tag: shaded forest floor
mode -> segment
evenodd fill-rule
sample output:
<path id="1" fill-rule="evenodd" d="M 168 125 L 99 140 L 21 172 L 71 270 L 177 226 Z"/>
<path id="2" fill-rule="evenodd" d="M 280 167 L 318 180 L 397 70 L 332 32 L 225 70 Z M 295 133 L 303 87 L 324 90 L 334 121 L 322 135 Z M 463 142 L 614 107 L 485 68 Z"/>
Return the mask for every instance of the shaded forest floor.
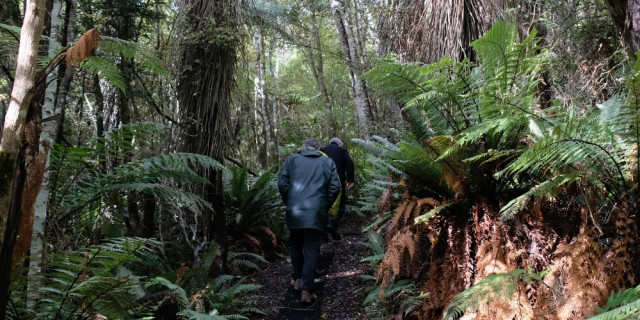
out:
<path id="1" fill-rule="evenodd" d="M 360 260 L 370 255 L 369 251 L 366 247 L 367 235 L 361 232 L 365 220 L 354 214 L 349 214 L 344 219 L 339 231 L 343 238 L 339 241 L 330 240 L 322 245 L 316 278 L 316 293 L 318 297 L 317 301 L 310 305 L 300 303 L 300 292 L 295 291 L 290 285 L 290 263 L 288 259 L 271 263 L 268 267 L 256 274 L 246 282 L 264 285 L 261 289 L 256 291 L 255 297 L 259 308 L 268 314 L 264 316 L 256 316 L 251 319 L 279 320 L 326 319 L 372 319 L 367 314 L 367 308 L 362 303 L 367 293 L 363 289 L 365 285 L 359 276 L 369 273 L 370 264 Z"/>

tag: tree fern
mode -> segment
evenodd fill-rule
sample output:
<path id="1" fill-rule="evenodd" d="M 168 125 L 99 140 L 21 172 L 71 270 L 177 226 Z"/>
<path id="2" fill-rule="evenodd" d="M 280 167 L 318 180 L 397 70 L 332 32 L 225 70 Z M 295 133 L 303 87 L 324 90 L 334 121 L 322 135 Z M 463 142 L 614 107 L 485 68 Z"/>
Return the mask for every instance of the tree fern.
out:
<path id="1" fill-rule="evenodd" d="M 142 44 L 111 37 L 102 36 L 99 49 L 96 55 L 90 57 L 82 62 L 79 67 L 92 73 L 97 74 L 122 91 L 125 91 L 126 87 L 124 81 L 124 77 L 115 62 L 121 58 L 130 59 L 134 60 L 137 66 L 142 67 L 141 71 L 146 71 L 155 74 L 164 75 L 168 74 L 161 60 L 156 57 Z"/>

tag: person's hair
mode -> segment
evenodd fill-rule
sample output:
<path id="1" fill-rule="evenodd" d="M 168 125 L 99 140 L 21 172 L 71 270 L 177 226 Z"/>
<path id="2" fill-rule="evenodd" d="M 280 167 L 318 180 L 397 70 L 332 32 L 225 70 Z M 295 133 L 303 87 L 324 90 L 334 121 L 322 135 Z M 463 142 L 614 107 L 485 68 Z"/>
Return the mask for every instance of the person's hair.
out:
<path id="1" fill-rule="evenodd" d="M 343 146 L 343 143 L 340 138 L 336 137 L 335 137 L 331 139 L 329 143 L 332 144 L 330 143 L 335 143 L 340 146 Z"/>
<path id="2" fill-rule="evenodd" d="M 312 138 L 308 138 L 303 142 L 303 146 L 310 147 L 314 149 L 314 150 L 320 148 L 320 144 L 319 143 L 316 139 Z"/>

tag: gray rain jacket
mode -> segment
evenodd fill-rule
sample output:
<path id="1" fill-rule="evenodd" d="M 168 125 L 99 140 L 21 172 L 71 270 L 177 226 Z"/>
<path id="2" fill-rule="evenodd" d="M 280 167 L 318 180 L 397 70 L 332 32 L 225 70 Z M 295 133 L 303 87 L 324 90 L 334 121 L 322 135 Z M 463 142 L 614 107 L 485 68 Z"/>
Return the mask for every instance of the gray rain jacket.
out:
<path id="1" fill-rule="evenodd" d="M 288 157 L 281 168 L 278 178 L 278 187 L 283 203 L 287 206 L 286 217 L 287 227 L 291 229 L 307 228 L 316 229 L 324 233 L 327 222 L 327 211 L 338 196 L 341 186 L 334 161 L 317 151 L 310 151 L 302 150 Z"/>

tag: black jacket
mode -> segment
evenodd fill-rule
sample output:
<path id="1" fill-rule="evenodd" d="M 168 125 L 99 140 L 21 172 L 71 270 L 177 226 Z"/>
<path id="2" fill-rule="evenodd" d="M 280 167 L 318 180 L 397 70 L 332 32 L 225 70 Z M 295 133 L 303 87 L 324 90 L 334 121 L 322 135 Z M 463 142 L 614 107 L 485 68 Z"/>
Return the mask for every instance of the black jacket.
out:
<path id="1" fill-rule="evenodd" d="M 354 182 L 354 164 L 352 159 L 347 149 L 339 146 L 337 143 L 331 143 L 320 150 L 323 152 L 335 162 L 335 163 L 340 181 L 343 185 L 348 182 Z"/>
<path id="2" fill-rule="evenodd" d="M 336 170 L 336 166 L 329 158 L 325 157 L 318 151 L 302 151 L 290 156 L 286 159 L 279 173 L 278 180 L 278 187 L 282 200 L 287 207 L 286 216 L 287 227 L 291 229 L 306 228 L 316 229 L 324 232 L 327 222 L 327 214 L 328 210 L 337 197 L 341 187 Z"/>

